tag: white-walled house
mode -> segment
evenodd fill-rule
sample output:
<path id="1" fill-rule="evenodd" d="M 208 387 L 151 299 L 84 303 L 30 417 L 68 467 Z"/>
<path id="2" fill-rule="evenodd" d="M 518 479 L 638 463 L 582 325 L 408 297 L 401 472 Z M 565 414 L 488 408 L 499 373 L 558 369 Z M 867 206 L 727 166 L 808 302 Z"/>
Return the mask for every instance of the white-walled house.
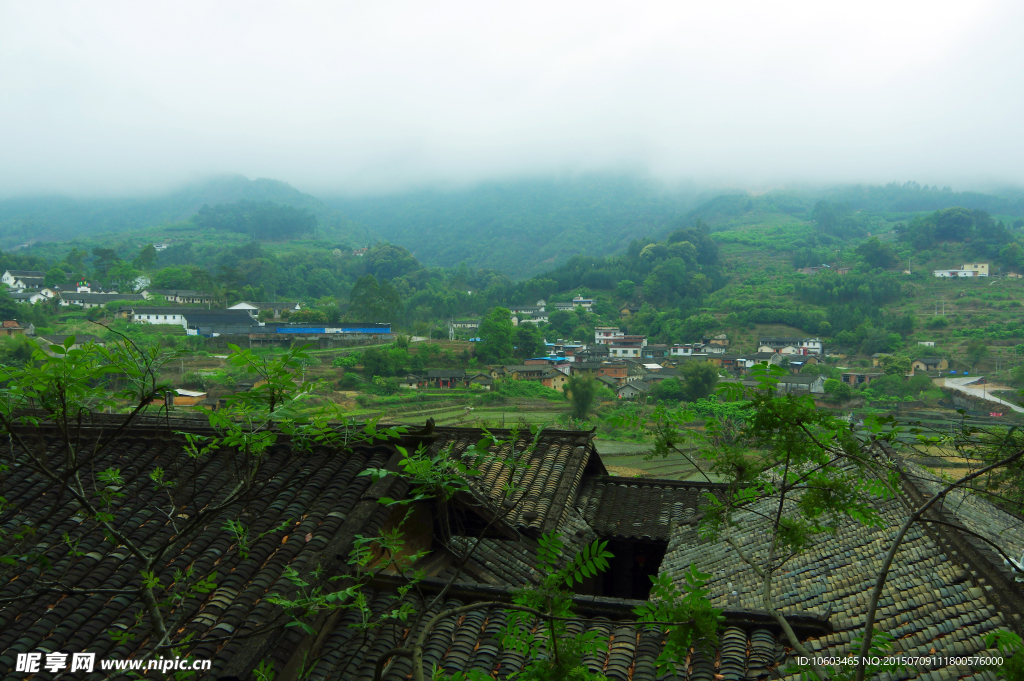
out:
<path id="1" fill-rule="evenodd" d="M 617 327 L 595 327 L 595 344 L 608 344 L 614 340 L 623 338 L 626 334 Z"/>
<path id="2" fill-rule="evenodd" d="M 765 337 L 758 340 L 758 352 L 772 352 L 787 355 L 824 355 L 823 344 L 819 337 L 803 338 L 779 337 Z"/>
<path id="3" fill-rule="evenodd" d="M 186 329 L 185 310 L 176 307 L 162 306 L 153 306 L 151 307 L 133 307 L 129 319 L 129 323 L 140 323 L 160 325 L 176 325 Z"/>
<path id="4" fill-rule="evenodd" d="M 0 282 L 11 288 L 27 288 L 24 284 L 24 278 L 43 280 L 45 273 L 41 271 L 6 270 L 0 279 Z M 22 280 L 22 286 L 18 285 L 19 280 Z"/>

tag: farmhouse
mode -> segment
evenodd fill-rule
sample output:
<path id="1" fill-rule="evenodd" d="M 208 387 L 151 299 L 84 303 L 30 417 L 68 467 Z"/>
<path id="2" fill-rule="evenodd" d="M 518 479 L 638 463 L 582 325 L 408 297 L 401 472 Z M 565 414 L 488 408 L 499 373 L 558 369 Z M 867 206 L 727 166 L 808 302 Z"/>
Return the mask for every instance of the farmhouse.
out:
<path id="1" fill-rule="evenodd" d="M 817 337 L 806 338 L 784 337 L 761 337 L 758 343 L 758 352 L 773 352 L 786 355 L 822 355 L 824 351 L 822 341 Z"/>
<path id="2" fill-rule="evenodd" d="M 913 360 L 911 364 L 911 372 L 922 371 L 928 372 L 931 371 L 939 371 L 948 369 L 949 364 L 947 359 L 936 357 L 926 357 Z"/>
<path id="3" fill-rule="evenodd" d="M 986 263 L 967 263 L 961 265 L 959 269 L 941 270 L 934 270 L 932 275 L 938 278 L 979 277 L 989 277 L 989 265 Z"/>
<path id="4" fill-rule="evenodd" d="M 634 399 L 649 391 L 651 386 L 648 382 L 636 379 L 622 385 L 616 390 L 616 394 L 619 399 Z"/>

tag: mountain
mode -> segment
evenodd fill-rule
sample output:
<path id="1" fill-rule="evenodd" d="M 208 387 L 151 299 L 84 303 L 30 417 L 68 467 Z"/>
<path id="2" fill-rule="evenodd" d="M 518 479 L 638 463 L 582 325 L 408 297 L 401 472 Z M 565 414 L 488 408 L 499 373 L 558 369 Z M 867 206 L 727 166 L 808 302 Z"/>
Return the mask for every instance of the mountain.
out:
<path id="1" fill-rule="evenodd" d="M 407 247 L 424 265 L 452 267 L 464 262 L 469 266 L 496 269 L 515 277 L 528 277 L 555 267 L 575 255 L 600 256 L 622 252 L 634 238 L 664 234 L 690 203 L 690 193 L 669 190 L 654 182 L 634 177 L 589 176 L 563 180 L 528 180 L 488 183 L 454 191 L 419 191 L 376 196 L 325 198 L 325 202 L 387 241 Z"/>
<path id="2" fill-rule="evenodd" d="M 286 183 L 270 179 L 251 180 L 239 175 L 217 177 L 189 185 L 163 195 L 129 198 L 75 198 L 64 196 L 45 196 L 12 198 L 0 201 L 0 248 L 8 248 L 32 241 L 66 240 L 103 233 L 114 233 L 185 220 L 194 214 L 205 204 L 213 205 L 231 203 L 241 200 L 270 201 L 308 210 L 318 217 L 318 231 L 326 237 L 347 242 L 352 245 L 362 245 L 371 240 L 371 236 L 361 227 L 316 197 L 303 193 Z"/>

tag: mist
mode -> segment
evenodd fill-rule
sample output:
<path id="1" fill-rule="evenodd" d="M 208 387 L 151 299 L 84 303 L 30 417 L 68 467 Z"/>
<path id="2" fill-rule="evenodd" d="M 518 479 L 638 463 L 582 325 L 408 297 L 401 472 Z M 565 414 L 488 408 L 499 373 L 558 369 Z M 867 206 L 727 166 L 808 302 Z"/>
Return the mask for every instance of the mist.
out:
<path id="1" fill-rule="evenodd" d="M 0 196 L 47 192 L 111 195 L 151 192 L 211 174 L 232 173 L 281 179 L 312 193 L 382 193 L 422 186 L 455 186 L 510 177 L 632 171 L 671 182 L 731 183 L 760 188 L 795 182 L 883 182 L 908 180 L 966 187 L 1024 183 L 1024 88 L 1019 87 L 1024 53 L 1018 34 L 1024 15 L 1021 3 L 979 1 L 833 4 L 808 2 L 654 3 L 254 3 L 0 3 Z"/>

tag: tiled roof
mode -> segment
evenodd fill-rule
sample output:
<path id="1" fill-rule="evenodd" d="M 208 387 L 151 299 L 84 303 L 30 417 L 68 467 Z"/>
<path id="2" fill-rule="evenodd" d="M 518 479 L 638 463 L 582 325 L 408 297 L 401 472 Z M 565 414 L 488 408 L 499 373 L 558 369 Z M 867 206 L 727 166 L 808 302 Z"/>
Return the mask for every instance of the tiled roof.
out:
<path id="1" fill-rule="evenodd" d="M 983 634 L 1008 625 L 984 589 L 972 582 L 972 574 L 964 566 L 962 557 L 954 558 L 919 525 L 912 526 L 896 555 L 882 593 L 875 625 L 895 638 L 894 654 L 927 655 L 933 649 L 944 656 L 972 655 L 985 650 Z M 867 598 L 895 530 L 907 515 L 902 501 L 876 502 L 883 528 L 868 527 L 849 520 L 841 523 L 835 535 L 821 535 L 805 552 L 789 560 L 775 575 L 775 604 L 782 613 L 830 611 L 835 633 L 806 642 L 815 655 L 831 656 L 852 653 L 852 642 L 866 618 Z M 758 608 L 764 584 L 724 541 L 701 541 L 694 527 L 685 526 L 673 535 L 660 569 L 679 582 L 692 563 L 713 575 L 707 586 L 712 603 L 718 607 Z M 748 555 L 765 556 L 768 538 L 758 513 L 773 512 L 776 503 L 760 502 L 735 514 L 736 526 L 730 530 L 732 538 Z M 951 666 L 934 673 L 931 679 L 957 678 L 965 674 Z"/>
<path id="2" fill-rule="evenodd" d="M 574 500 L 585 470 L 591 473 L 607 473 L 587 432 L 546 429 L 541 434 L 536 446 L 531 453 L 527 452 L 533 437 L 528 430 L 523 432 L 514 444 L 517 462 L 515 482 L 518 489 L 511 499 L 516 507 L 505 517 L 508 525 L 519 531 L 535 536 L 553 530 L 564 522 Z M 475 492 L 491 512 L 506 511 L 498 506 L 504 502 L 501 487 L 512 473 L 511 467 L 500 461 L 491 461 L 482 465 L 480 476 L 471 482 Z M 431 446 L 431 453 L 450 446 L 452 456 L 460 456 L 484 437 L 482 429 L 438 428 L 434 431 L 441 437 Z M 509 430 L 491 430 L 499 438 L 509 438 Z"/>
<path id="3" fill-rule="evenodd" d="M 726 487 L 714 483 L 601 476 L 588 476 L 582 485 L 576 504 L 592 528 L 601 536 L 632 539 L 668 540 L 674 527 L 695 522 L 703 515 L 699 508 L 705 504 L 705 492 L 715 493 Z"/>
<path id="4" fill-rule="evenodd" d="M 732 680 L 765 678 L 790 662 L 776 627 L 762 612 L 726 611 L 718 645 L 710 654 L 694 653 L 688 670 L 681 667 L 679 676 L 664 676 L 656 673 L 656 660 L 663 645 L 663 635 L 657 629 L 643 628 L 617 621 L 632 618 L 631 610 L 641 602 L 597 597 L 574 598 L 576 613 L 591 620 L 576 620 L 567 624 L 571 633 L 594 631 L 605 644 L 593 655 L 587 655 L 582 660 L 592 673 L 602 673 L 611 681 L 713 681 L 719 678 Z M 424 667 L 428 672 L 435 664 L 448 674 L 477 670 L 499 680 L 523 669 L 527 661 L 523 654 L 501 646 L 501 632 L 507 616 L 501 608 L 492 606 L 441 620 L 425 639 Z M 371 679 L 377 655 L 419 634 L 410 628 L 375 630 L 367 641 L 347 625 L 356 623 L 350 616 L 326 636 L 320 659 L 312 665 L 308 680 Z M 507 590 L 465 587 L 452 590 L 451 595 L 429 611 L 430 615 L 474 602 L 507 600 Z M 395 656 L 388 665 L 382 678 L 392 681 L 411 677 L 411 660 Z M 399 606 L 391 589 L 384 588 L 367 596 L 375 611 Z M 826 631 L 828 627 L 815 617 L 793 618 L 797 635 Z M 406 600 L 417 611 L 427 604 L 412 590 Z M 426 593 L 428 603 L 433 593 Z"/>
<path id="5" fill-rule="evenodd" d="M 303 455 L 279 443 L 267 454 L 260 493 L 226 514 L 249 524 L 254 538 L 247 557 L 240 556 L 223 514 L 191 534 L 170 551 L 155 571 L 165 585 L 173 582 L 175 569 L 193 568 L 202 576 L 217 571 L 216 591 L 186 603 L 179 626 L 199 637 L 239 633 L 240 640 L 199 645 L 192 655 L 214 659 L 213 677 L 224 674 L 236 653 L 256 640 L 243 637 L 280 613 L 266 596 L 287 591 L 291 583 L 283 577 L 285 566 L 305 573 L 318 563 L 333 571 L 344 565 L 354 534 L 373 532 L 388 513 L 370 490 L 371 478 L 357 475 L 363 468 L 383 466 L 393 454 L 391 447 L 362 448 L 350 453 L 324 449 Z M 138 562 L 122 547 L 116 546 L 76 515 L 76 506 L 52 491 L 49 484 L 20 466 L 9 473 L 5 494 L 18 512 L 5 514 L 3 529 L 9 532 L 24 523 L 35 524 L 34 550 L 47 552 L 52 567 L 41 571 L 23 565 L 7 569 L 0 600 L 24 594 L 36 581 L 60 579 L 63 585 L 82 588 L 131 589 L 140 580 Z M 96 593 L 89 595 L 52 595 L 6 602 L 0 610 L 0 668 L 12 669 L 16 652 L 86 651 L 120 659 L 135 655 L 150 642 L 147 636 L 118 644 L 109 632 L 132 625 L 142 606 L 135 594 Z M 135 492 L 123 498 L 113 523 L 136 544 L 146 548 L 173 535 L 189 515 L 226 495 L 232 475 L 229 451 L 216 452 L 193 472 L 199 496 L 180 505 L 177 518 L 168 518 L 150 503 L 156 501 L 149 473 L 158 467 L 175 471 L 184 441 L 168 434 L 156 438 L 140 430 L 138 437 L 127 437 L 93 466 L 81 469 L 84 486 L 93 487 L 91 471 L 117 466 L 126 477 L 124 491 Z M 270 641 L 264 651 L 286 658 L 301 635 L 287 628 Z M 66 532 L 78 544 L 75 556 L 61 537 Z M 287 521 L 285 529 L 271 529 Z"/>

